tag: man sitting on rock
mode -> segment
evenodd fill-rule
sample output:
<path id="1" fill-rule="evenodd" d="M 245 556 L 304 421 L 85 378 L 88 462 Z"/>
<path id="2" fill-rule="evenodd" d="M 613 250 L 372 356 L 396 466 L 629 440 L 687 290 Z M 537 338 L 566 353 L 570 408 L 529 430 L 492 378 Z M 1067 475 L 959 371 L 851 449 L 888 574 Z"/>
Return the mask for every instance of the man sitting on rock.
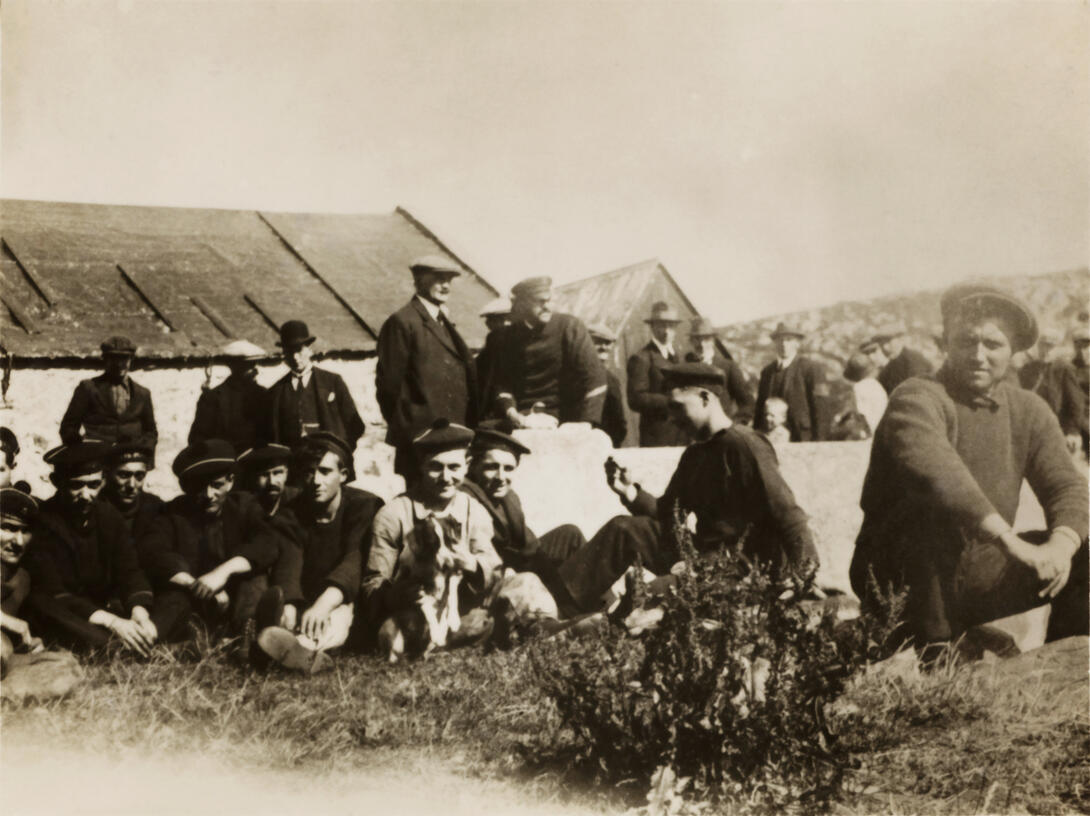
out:
<path id="1" fill-rule="evenodd" d="M 316 432 L 305 437 L 296 456 L 302 490 L 281 514 L 285 522 L 280 528 L 289 539 L 273 572 L 273 584 L 282 590 L 284 604 L 279 625 L 258 634 L 258 644 L 266 654 L 286 667 L 312 672 L 328 663 L 317 659 L 317 655 L 343 646 L 348 639 L 354 616 L 354 603 L 360 586 L 363 554 L 370 541 L 372 521 L 384 501 L 371 493 L 345 485 L 351 453 L 347 443 L 330 432 Z"/>
<path id="2" fill-rule="evenodd" d="M 626 470 L 607 461 L 607 480 L 632 515 L 616 517 L 605 525 L 580 552 L 569 558 L 559 569 L 560 577 L 582 612 L 601 609 L 603 594 L 639 559 L 645 568 L 657 574 L 666 574 L 682 555 L 675 537 L 675 513 L 690 530 L 697 553 L 724 547 L 738 548 L 747 558 L 768 564 L 779 576 L 810 571 L 817 568 L 818 557 L 805 516 L 780 472 L 772 444 L 751 428 L 733 424 L 721 405 L 722 371 L 702 363 L 684 363 L 663 368 L 672 419 L 696 441 L 685 449 L 663 496 L 657 500 L 629 478 Z"/>
<path id="3" fill-rule="evenodd" d="M 876 433 L 860 502 L 865 515 L 850 569 L 853 589 L 872 610 L 888 587 L 908 589 L 904 634 L 923 649 L 955 640 L 970 627 L 1052 602 L 1048 639 L 1088 633 L 1087 532 L 1088 525 L 1087 482 L 1072 463 L 1057 418 L 1041 398 L 1009 381 L 1008 374 L 1012 353 L 1032 347 L 1037 335 L 1036 319 L 1025 303 L 999 288 L 968 283 L 948 289 L 941 301 L 947 360 L 935 376 L 908 379 L 895 390 Z M 1049 532 L 1024 538 L 1013 530 L 1023 480 L 1027 480 L 1044 510 Z"/>
<path id="4" fill-rule="evenodd" d="M 149 470 L 153 464 L 153 447 L 140 437 L 123 437 L 114 447 L 107 463 L 105 484 L 102 495 L 121 515 L 134 542 L 149 531 L 152 523 L 166 503 L 158 496 L 143 489 Z"/>
<path id="5" fill-rule="evenodd" d="M 279 556 L 280 542 L 257 501 L 245 492 L 234 493 L 236 459 L 230 444 L 222 440 L 207 440 L 188 446 L 174 459 L 173 468 L 184 494 L 169 502 L 146 535 L 138 542 L 141 560 L 159 595 L 194 609 L 207 624 L 217 628 L 227 622 L 233 632 L 241 632 L 247 621 L 255 616 L 259 601 L 268 590 L 267 572 Z"/>

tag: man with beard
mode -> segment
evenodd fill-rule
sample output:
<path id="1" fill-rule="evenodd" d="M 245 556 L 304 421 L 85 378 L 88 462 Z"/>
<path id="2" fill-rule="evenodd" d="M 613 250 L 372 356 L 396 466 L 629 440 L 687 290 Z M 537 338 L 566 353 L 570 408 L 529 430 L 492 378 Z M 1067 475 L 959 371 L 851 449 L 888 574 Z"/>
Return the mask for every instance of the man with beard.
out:
<path id="1" fill-rule="evenodd" d="M 98 440 L 86 440 L 70 445 L 63 445 L 46 453 L 45 461 L 53 467 L 51 478 L 57 494 L 42 504 L 35 530 L 35 546 L 29 554 L 27 566 L 33 588 L 28 603 L 36 627 L 46 639 L 53 638 L 78 651 L 103 647 L 113 635 L 128 650 L 145 657 L 156 642 L 171 639 L 181 622 L 180 608 L 169 599 L 156 599 L 141 567 L 121 514 L 108 502 L 97 500 L 104 484 L 104 467 L 112 445 Z"/>
<path id="2" fill-rule="evenodd" d="M 138 544 L 140 559 L 159 595 L 193 609 L 213 628 L 227 624 L 231 631 L 240 632 L 248 621 L 256 616 L 258 603 L 268 591 L 267 573 L 280 553 L 279 537 L 265 519 L 261 506 L 252 495 L 242 492 L 233 493 L 236 463 L 233 448 L 224 440 L 207 440 L 186 447 L 175 459 L 172 467 L 184 494 L 170 501 Z"/>
<path id="3" fill-rule="evenodd" d="M 999 288 L 982 284 L 961 284 L 946 291 L 941 300 L 947 360 L 935 376 L 908 379 L 895 390 L 875 436 L 860 501 L 864 516 L 850 570 L 852 587 L 864 603 L 864 612 L 879 609 L 888 588 L 907 591 L 903 633 L 928 657 L 972 627 L 1051 602 L 1048 639 L 1088 633 L 1087 529 L 1087 482 L 1071 460 L 1057 418 L 1041 398 L 1009 381 L 1011 355 L 1031 347 L 1038 336 L 1036 319 L 1026 303 Z M 1043 507 L 1048 529 L 1020 536 L 1012 529 L 1025 479 Z"/>
<path id="4" fill-rule="evenodd" d="M 256 382 L 257 362 L 268 355 L 263 349 L 246 340 L 236 340 L 225 345 L 222 351 L 230 372 L 225 381 L 213 388 L 203 391 L 198 400 L 188 439 L 189 444 L 208 439 L 221 439 L 229 442 L 237 452 L 252 448 L 257 440 L 268 433 L 268 391 Z"/>
<path id="5" fill-rule="evenodd" d="M 245 450 L 238 456 L 237 461 L 240 470 L 241 488 L 253 494 L 261 506 L 267 519 L 276 518 L 281 510 L 298 494 L 299 488 L 288 485 L 293 451 L 289 447 L 276 443 L 269 443 Z"/>
<path id="6" fill-rule="evenodd" d="M 141 439 L 154 451 L 158 439 L 151 394 L 147 389 L 131 380 L 129 374 L 136 351 L 135 345 L 126 337 L 118 336 L 107 339 L 101 346 L 105 370 L 101 376 L 79 382 L 60 424 L 60 437 L 67 446 L 76 443 L 83 437 L 113 442 L 122 436 Z"/>
<path id="7" fill-rule="evenodd" d="M 127 529 L 134 542 L 146 533 L 157 515 L 166 503 L 158 496 L 145 491 L 143 487 L 152 462 L 153 451 L 143 440 L 122 438 L 113 448 L 106 467 L 106 481 L 102 495 L 121 515 Z"/>
<path id="8" fill-rule="evenodd" d="M 379 497 L 346 484 L 350 452 L 345 441 L 326 431 L 306 436 L 297 452 L 296 462 L 301 478 L 301 491 L 281 515 L 293 517 L 281 528 L 289 538 L 273 572 L 273 584 L 282 590 L 284 604 L 279 626 L 266 629 L 258 633 L 258 645 L 270 657 L 286 667 L 312 673 L 328 664 L 317 655 L 342 647 L 348 639 L 354 616 L 354 604 L 361 580 L 362 560 L 370 540 L 372 520 L 383 502 Z"/>
<path id="9" fill-rule="evenodd" d="M 633 515 L 612 518 L 587 545 L 559 567 L 559 575 L 581 612 L 598 611 L 605 592 L 638 560 L 654 574 L 665 575 L 681 556 L 674 528 L 675 512 L 685 521 L 697 553 L 724 547 L 737 548 L 748 558 L 768 565 L 776 575 L 784 577 L 815 570 L 819 560 L 805 516 L 780 472 L 773 446 L 757 432 L 731 422 L 720 402 L 723 372 L 701 363 L 681 363 L 663 369 L 669 410 L 674 421 L 695 441 L 684 450 L 663 496 L 657 500 L 631 480 L 626 470 L 608 460 L 606 471 L 609 485 Z"/>

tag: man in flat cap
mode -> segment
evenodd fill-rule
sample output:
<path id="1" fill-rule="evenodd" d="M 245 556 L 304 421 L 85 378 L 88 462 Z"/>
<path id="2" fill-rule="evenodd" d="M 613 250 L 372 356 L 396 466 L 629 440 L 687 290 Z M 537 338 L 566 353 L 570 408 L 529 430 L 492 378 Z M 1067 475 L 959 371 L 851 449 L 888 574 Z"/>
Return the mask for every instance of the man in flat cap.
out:
<path id="1" fill-rule="evenodd" d="M 1069 457 L 1057 419 L 1041 398 L 1008 381 L 1011 354 L 1032 347 L 1037 335 L 1036 318 L 1023 302 L 1001 289 L 983 284 L 963 284 L 947 290 L 941 301 L 947 360 L 935 376 L 908 379 L 893 393 L 874 440 L 861 498 L 864 517 L 851 567 L 852 587 L 870 610 L 889 587 L 908 590 L 903 633 L 921 649 L 953 641 L 972 626 L 1052 602 L 1048 638 L 1087 633 L 1087 482 Z M 1021 536 L 1012 529 L 1023 479 L 1027 480 L 1044 509 L 1049 531 Z"/>
<path id="2" fill-rule="evenodd" d="M 626 438 L 628 429 L 623 389 L 617 376 L 612 369 L 616 362 L 614 354 L 616 335 L 607 327 L 601 324 L 591 324 L 588 328 L 596 353 L 605 373 L 607 386 L 600 427 L 610 438 L 614 447 L 620 447 Z"/>
<path id="3" fill-rule="evenodd" d="M 911 377 L 929 375 L 934 371 L 933 367 L 923 354 L 909 347 L 906 343 L 907 330 L 903 322 L 895 321 L 882 327 L 872 338 L 881 348 L 883 354 L 889 361 L 881 370 L 877 378 L 887 393 L 891 393 L 900 383 Z"/>
<path id="4" fill-rule="evenodd" d="M 235 483 L 236 459 L 230 444 L 222 440 L 207 440 L 185 447 L 174 460 L 172 468 L 184 493 L 170 501 L 138 544 L 141 561 L 158 595 L 197 613 L 214 630 L 225 624 L 234 634 L 242 631 L 247 621 L 254 617 L 262 595 L 268 591 L 267 573 L 278 557 L 281 547 L 280 538 L 267 521 L 259 504 L 248 492 L 232 492 Z"/>
<path id="5" fill-rule="evenodd" d="M 427 256 L 411 263 L 415 294 L 408 304 L 388 318 L 379 332 L 376 376 L 376 393 L 380 409 L 387 423 L 387 442 L 395 448 L 395 472 L 408 479 L 414 478 L 417 470 L 412 458 L 412 440 L 437 418 L 444 417 L 454 423 L 474 425 L 478 417 L 476 369 L 472 355 L 450 318 L 447 307 L 454 279 L 463 273 L 459 264 L 443 256 Z"/>
<path id="6" fill-rule="evenodd" d="M 552 310 L 552 280 L 546 276 L 525 279 L 512 288 L 511 325 L 497 337 L 496 388 L 495 413 L 512 428 L 553 427 L 559 422 L 584 422 L 595 424 L 600 423 L 606 391 L 606 378 L 587 329 L 577 317 Z"/>
<path id="7" fill-rule="evenodd" d="M 288 484 L 293 455 L 292 448 L 278 443 L 259 444 L 240 453 L 237 459 L 241 489 L 252 493 L 261 506 L 267 519 L 271 519 L 277 517 L 281 508 L 286 506 L 299 492 L 299 488 Z"/>
<path id="8" fill-rule="evenodd" d="M 771 334 L 776 350 L 776 358 L 761 371 L 755 408 L 755 420 L 758 430 L 769 430 L 763 423 L 766 401 L 771 397 L 779 397 L 788 404 L 788 427 L 791 433 L 791 441 L 818 441 L 828 438 L 830 420 L 829 409 L 829 390 L 823 365 L 798 354 L 805 333 L 780 321 Z"/>
<path id="9" fill-rule="evenodd" d="M 306 434 L 321 430 L 330 431 L 346 441 L 353 451 L 365 430 L 365 425 L 359 414 L 346 384 L 338 374 L 313 365 L 311 347 L 316 339 L 305 322 L 291 319 L 281 326 L 278 344 L 289 371 L 269 389 L 270 431 L 267 441 L 294 447 Z"/>
<path id="10" fill-rule="evenodd" d="M 1079 385 L 1077 372 L 1073 364 L 1063 359 L 1049 359 L 1050 353 L 1062 341 L 1062 334 L 1056 329 L 1041 330 L 1037 345 L 1037 357 L 1027 360 L 1017 374 L 1022 387 L 1041 396 L 1057 416 L 1071 452 L 1075 453 L 1081 447 L 1083 435 L 1087 429 L 1088 421 L 1086 400 Z"/>
<path id="11" fill-rule="evenodd" d="M 244 451 L 253 447 L 268 431 L 269 392 L 256 382 L 258 361 L 268 356 L 263 349 L 246 340 L 234 340 L 223 347 L 221 354 L 230 370 L 227 378 L 217 386 L 202 391 L 197 403 L 193 421 L 188 437 L 189 444 L 209 439 L 221 439 L 229 442 L 236 451 Z"/>
<path id="12" fill-rule="evenodd" d="M 675 309 L 664 301 L 653 303 L 650 315 L 643 321 L 649 325 L 651 337 L 647 345 L 628 359 L 627 366 L 627 393 L 629 406 L 640 415 L 639 430 L 639 446 L 644 447 L 667 446 L 685 446 L 689 441 L 680 427 L 671 421 L 662 371 L 665 366 L 679 362 L 679 357 L 674 347 L 677 327 L 681 321 Z"/>
<path id="13" fill-rule="evenodd" d="M 167 600 L 155 598 L 121 514 L 109 503 L 98 499 L 105 481 L 104 470 L 113 446 L 98 440 L 86 440 L 56 448 L 46 453 L 45 461 L 52 466 L 51 480 L 57 489 L 55 495 L 43 503 L 35 526 L 34 548 L 28 553 L 27 566 L 31 581 L 31 594 L 28 605 L 37 629 L 46 640 L 55 640 L 74 650 L 85 651 L 105 646 L 113 636 L 127 649 L 146 657 L 155 643 L 173 638 L 180 624 L 179 610 Z"/>
<path id="14" fill-rule="evenodd" d="M 805 515 L 781 474 L 772 445 L 754 430 L 732 422 L 723 409 L 720 398 L 723 385 L 722 371 L 701 363 L 682 363 L 664 368 L 670 415 L 695 441 L 685 449 L 662 497 L 656 499 L 633 482 L 625 469 L 607 461 L 607 481 L 631 514 L 608 521 L 586 546 L 560 566 L 559 575 L 581 612 L 601 609 L 603 595 L 639 557 L 644 567 L 662 576 L 681 558 L 674 534 L 675 507 L 687 524 L 698 552 L 737 546 L 746 557 L 767 564 L 779 577 L 810 571 L 817 568 L 818 557 Z"/>
<path id="15" fill-rule="evenodd" d="M 409 490 L 382 507 L 375 516 L 360 595 L 370 629 L 376 630 L 383 621 L 417 603 L 423 592 L 418 564 L 429 569 L 428 559 L 434 559 L 434 543 L 438 537 L 450 552 L 451 568 L 462 576 L 459 606 L 463 612 L 482 604 L 503 565 L 492 544 L 493 528 L 489 512 L 470 495 L 460 489 L 468 468 L 468 450 L 475 434 L 465 427 L 439 420 L 414 440 L 416 458 L 421 472 Z"/>
<path id="16" fill-rule="evenodd" d="M 523 456 L 531 453 L 530 449 L 513 437 L 493 427 L 479 427 L 475 433 L 470 451 L 471 460 L 467 479 L 462 482 L 461 489 L 478 501 L 488 512 L 492 519 L 493 531 L 492 545 L 505 566 L 518 572 L 532 572 L 539 576 L 562 608 L 570 608 L 571 604 L 557 574 L 557 567 L 587 543 L 579 527 L 572 524 L 560 525 L 538 537 L 527 525 L 520 498 L 512 485 Z"/>
<path id="17" fill-rule="evenodd" d="M 130 438 L 140 437 L 154 451 L 158 438 L 151 394 L 146 388 L 133 381 L 129 375 L 136 348 L 132 341 L 122 336 L 108 338 L 101 346 L 105 373 L 96 377 L 81 381 L 76 388 L 60 425 L 60 435 L 63 442 L 70 445 L 84 437 L 112 442 L 124 435 Z"/>
<path id="18" fill-rule="evenodd" d="M 132 439 L 122 436 L 114 446 L 106 462 L 105 483 L 101 498 L 110 503 L 120 514 L 129 533 L 135 541 L 148 531 L 153 521 L 166 503 L 158 496 L 143 489 L 149 471 L 153 466 L 153 451 L 141 437 Z"/>
<path id="19" fill-rule="evenodd" d="M 685 361 L 690 362 L 699 362 L 716 367 L 722 371 L 725 379 L 724 398 L 724 409 L 734 422 L 742 424 L 752 424 L 755 404 L 754 396 L 739 365 L 719 351 L 718 332 L 706 317 L 695 317 L 691 323 L 690 330 L 690 342 L 692 350 L 686 354 Z"/>
<path id="20" fill-rule="evenodd" d="M 370 543 L 372 520 L 384 501 L 369 492 L 345 485 L 351 455 L 345 442 L 327 431 L 306 436 L 296 451 L 296 464 L 301 476 L 301 491 L 280 515 L 285 523 L 277 525 L 287 541 L 272 575 L 273 584 L 282 590 L 284 604 L 278 627 L 258 633 L 258 645 L 271 657 L 287 667 L 307 669 L 319 664 L 314 653 L 335 650 L 347 642 L 354 618 L 354 605 L 361 580 L 362 560 Z"/>

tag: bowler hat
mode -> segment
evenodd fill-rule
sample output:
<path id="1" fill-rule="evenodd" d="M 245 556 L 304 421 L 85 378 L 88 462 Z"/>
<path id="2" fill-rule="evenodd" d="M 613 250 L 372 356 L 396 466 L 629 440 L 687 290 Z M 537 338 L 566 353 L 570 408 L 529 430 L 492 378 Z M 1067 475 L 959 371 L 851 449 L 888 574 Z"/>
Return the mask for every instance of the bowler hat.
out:
<path id="1" fill-rule="evenodd" d="M 234 449 L 229 442 L 219 439 L 207 439 L 189 445 L 178 454 L 172 465 L 172 470 L 179 480 L 210 476 L 233 472 L 236 462 Z"/>
<path id="2" fill-rule="evenodd" d="M 504 297 L 499 297 L 487 303 L 479 312 L 479 317 L 503 316 L 511 314 L 511 304 L 509 299 Z"/>
<path id="3" fill-rule="evenodd" d="M 685 362 L 663 366 L 661 370 L 664 378 L 664 383 L 667 388 L 684 388 L 688 387 L 711 388 L 722 388 L 724 381 L 724 374 L 719 368 L 700 362 Z"/>
<path id="4" fill-rule="evenodd" d="M 312 344 L 317 339 L 310 332 L 306 323 L 300 320 L 289 320 L 280 327 L 280 338 L 277 345 L 285 349 L 296 348 Z"/>
<path id="5" fill-rule="evenodd" d="M 955 318 L 968 312 L 978 312 L 984 310 L 1005 316 L 1011 324 L 1013 335 L 1009 338 L 1013 352 L 1023 351 L 1032 347 L 1037 342 L 1038 330 L 1036 318 L 1027 304 L 1015 295 L 991 284 L 977 283 L 966 283 L 953 286 L 941 296 L 940 309 L 945 327 Z"/>
<path id="6" fill-rule="evenodd" d="M 699 338 L 702 337 L 717 337 L 718 333 L 710 320 L 705 317 L 699 316 L 691 321 L 690 336 Z"/>
<path id="7" fill-rule="evenodd" d="M 259 346 L 245 339 L 238 339 L 225 344 L 221 352 L 224 356 L 235 359 L 250 360 L 255 360 L 263 358 L 267 356 L 267 352 Z"/>
<path id="8" fill-rule="evenodd" d="M 104 462 L 110 455 L 114 447 L 110 442 L 94 439 L 83 439 L 69 445 L 60 445 L 46 452 L 43 457 L 44 461 L 52 467 L 55 472 L 75 475 L 102 470 Z"/>
<path id="9" fill-rule="evenodd" d="M 657 301 L 651 307 L 651 312 L 649 317 L 645 318 L 644 322 L 649 323 L 669 323 L 676 324 L 682 322 L 677 312 L 674 308 L 664 301 Z"/>
<path id="10" fill-rule="evenodd" d="M 237 463 L 248 471 L 255 472 L 267 469 L 276 465 L 289 463 L 292 458 L 292 451 L 290 447 L 276 443 L 258 444 L 242 452 L 237 458 Z"/>
<path id="11" fill-rule="evenodd" d="M 512 436 L 494 428 L 484 427 L 478 427 L 474 435 L 471 446 L 471 450 L 481 452 L 497 448 L 507 450 L 517 456 L 527 455 L 531 453 L 531 449 Z"/>
<path id="12" fill-rule="evenodd" d="M 593 341 L 598 342 L 611 344 L 616 342 L 616 335 L 607 327 L 604 324 L 598 323 L 587 325 L 587 329 Z"/>
<path id="13" fill-rule="evenodd" d="M 304 451 L 312 447 L 337 454 L 345 467 L 350 467 L 352 463 L 352 450 L 347 442 L 339 436 L 327 430 L 321 430 L 306 434 L 298 445 L 298 451 Z"/>
<path id="14" fill-rule="evenodd" d="M 517 283 L 512 287 L 511 292 L 513 298 L 527 297 L 544 294 L 551 291 L 553 283 L 551 278 L 547 276 L 538 276 L 525 279 Z"/>
<path id="15" fill-rule="evenodd" d="M 435 273 L 459 277 L 462 273 L 462 268 L 450 259 L 444 256 L 436 255 L 429 255 L 413 260 L 410 264 L 410 269 L 413 274 L 424 273 Z"/>
<path id="16" fill-rule="evenodd" d="M 805 333 L 796 327 L 788 324 L 781 320 L 770 334 L 772 339 L 783 336 L 793 336 L 801 339 L 805 337 Z"/>
<path id="17" fill-rule="evenodd" d="M 451 423 L 445 418 L 440 418 L 435 420 L 428 429 L 413 439 L 412 445 L 417 454 L 423 456 L 432 455 L 443 451 L 461 448 L 468 448 L 474 439 L 474 432 L 468 428 L 461 425 Z"/>
<path id="18" fill-rule="evenodd" d="M 100 345 L 103 356 L 133 356 L 136 352 L 136 347 L 132 341 L 127 337 L 123 336 L 114 336 L 109 338 Z"/>
<path id="19" fill-rule="evenodd" d="M 14 487 L 7 487 L 0 490 L 0 517 L 14 517 L 28 524 L 34 520 L 38 512 L 38 505 L 36 500 L 26 492 Z"/>

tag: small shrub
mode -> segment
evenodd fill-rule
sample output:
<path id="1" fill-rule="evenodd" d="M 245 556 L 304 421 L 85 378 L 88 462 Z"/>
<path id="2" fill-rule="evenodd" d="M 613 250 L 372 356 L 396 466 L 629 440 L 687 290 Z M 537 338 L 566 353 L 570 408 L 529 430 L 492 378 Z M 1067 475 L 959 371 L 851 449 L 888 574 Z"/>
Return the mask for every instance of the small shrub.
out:
<path id="1" fill-rule="evenodd" d="M 862 661 L 879 656 L 893 623 L 872 619 L 839 626 L 831 615 L 814 615 L 802 600 L 812 591 L 812 577 L 774 582 L 768 572 L 729 550 L 697 556 L 682 524 L 677 532 L 686 568 L 671 591 L 660 599 L 664 612 L 661 622 L 641 640 L 627 637 L 623 628 L 614 624 L 595 636 L 576 642 L 541 641 L 533 646 L 533 655 L 545 693 L 555 702 L 561 719 L 574 733 L 572 763 L 590 769 L 600 781 L 633 785 L 633 793 L 646 791 L 659 768 L 668 768 L 675 778 L 691 779 L 691 795 L 726 806 L 745 805 L 747 810 L 777 812 L 801 802 L 804 809 L 821 809 L 837 791 L 850 756 L 825 729 L 823 707 L 841 692 L 846 678 Z"/>

